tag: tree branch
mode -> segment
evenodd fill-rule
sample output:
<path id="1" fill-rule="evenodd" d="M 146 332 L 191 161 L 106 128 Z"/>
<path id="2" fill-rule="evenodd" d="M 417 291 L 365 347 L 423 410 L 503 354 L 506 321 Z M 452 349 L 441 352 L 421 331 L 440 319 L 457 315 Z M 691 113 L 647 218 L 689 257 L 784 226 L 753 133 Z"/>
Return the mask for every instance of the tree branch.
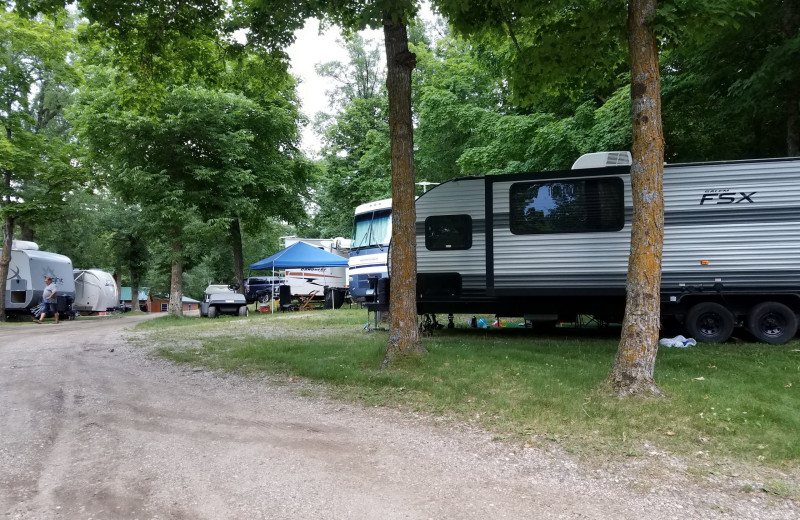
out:
<path id="1" fill-rule="evenodd" d="M 507 27 L 509 32 L 509 35 L 517 49 L 517 51 L 521 53 L 522 51 L 517 39 L 510 20 L 506 15 L 502 7 L 503 6 L 498 5 L 498 9 L 500 13 L 501 18 Z"/>

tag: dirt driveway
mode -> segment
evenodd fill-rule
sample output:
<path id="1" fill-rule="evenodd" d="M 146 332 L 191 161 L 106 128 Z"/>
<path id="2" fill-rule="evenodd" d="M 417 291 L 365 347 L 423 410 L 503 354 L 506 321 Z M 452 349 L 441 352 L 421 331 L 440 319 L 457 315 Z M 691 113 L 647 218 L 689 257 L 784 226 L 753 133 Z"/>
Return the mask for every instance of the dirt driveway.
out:
<path id="1" fill-rule="evenodd" d="M 280 379 L 247 380 L 185 369 L 151 357 L 146 348 L 130 345 L 123 339 L 134 332 L 124 330 L 145 317 L 128 316 L 109 320 L 0 326 L 0 514 L 4 518 L 49 519 L 536 519 L 612 518 L 617 519 L 800 518 L 800 509 L 792 502 L 757 491 L 745 493 L 734 480 L 698 483 L 679 461 L 656 455 L 641 457 L 627 465 L 610 468 L 585 467 L 570 455 L 496 442 L 488 433 L 383 409 L 366 409 L 301 395 L 296 384 Z"/>

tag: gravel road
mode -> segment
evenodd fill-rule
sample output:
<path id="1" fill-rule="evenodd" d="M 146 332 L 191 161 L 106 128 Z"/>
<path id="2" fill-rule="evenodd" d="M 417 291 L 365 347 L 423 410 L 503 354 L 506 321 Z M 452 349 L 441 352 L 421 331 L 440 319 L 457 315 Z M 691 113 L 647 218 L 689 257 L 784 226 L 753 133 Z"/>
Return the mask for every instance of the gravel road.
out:
<path id="1" fill-rule="evenodd" d="M 130 327 L 146 315 L 89 321 L 0 326 L 0 514 L 13 519 L 523 519 L 799 519 L 800 509 L 796 503 L 758 491 L 744 492 L 735 477 L 700 480 L 688 474 L 682 461 L 655 453 L 600 469 L 555 450 L 497 442 L 491 434 L 462 425 L 442 424 L 432 418 L 338 403 L 298 391 L 304 383 L 279 378 L 249 379 L 186 369 L 153 357 L 146 347 L 129 345 Z"/>

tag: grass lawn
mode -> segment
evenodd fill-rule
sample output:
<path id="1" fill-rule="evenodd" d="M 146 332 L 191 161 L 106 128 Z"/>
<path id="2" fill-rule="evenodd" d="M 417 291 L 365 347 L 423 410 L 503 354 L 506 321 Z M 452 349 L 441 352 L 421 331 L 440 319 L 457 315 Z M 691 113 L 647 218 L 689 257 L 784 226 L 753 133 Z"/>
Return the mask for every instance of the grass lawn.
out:
<path id="1" fill-rule="evenodd" d="M 611 331 L 559 329 L 542 334 L 530 329 L 469 329 L 465 317 L 457 317 L 457 326 L 423 339 L 428 355 L 397 361 L 386 371 L 379 371 L 387 339 L 386 331 L 361 331 L 368 318 L 365 310 L 356 309 L 252 316 L 248 318 L 160 318 L 140 324 L 138 330 L 147 330 L 163 356 L 175 361 L 243 374 L 266 372 L 286 374 L 324 383 L 335 398 L 434 414 L 448 419 L 471 422 L 496 432 L 498 438 L 537 444 L 555 442 L 568 451 L 587 456 L 638 456 L 644 452 L 657 451 L 785 469 L 798 469 L 800 459 L 800 340 L 779 347 L 753 343 L 703 344 L 688 349 L 660 348 L 655 371 L 656 380 L 670 398 L 618 400 L 603 393 L 602 384 L 609 372 L 619 341 Z"/>

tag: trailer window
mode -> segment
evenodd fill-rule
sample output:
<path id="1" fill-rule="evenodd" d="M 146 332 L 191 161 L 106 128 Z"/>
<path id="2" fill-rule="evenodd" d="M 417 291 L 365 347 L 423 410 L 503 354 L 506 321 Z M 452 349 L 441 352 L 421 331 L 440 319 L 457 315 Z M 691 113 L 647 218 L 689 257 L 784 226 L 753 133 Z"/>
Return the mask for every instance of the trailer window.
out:
<path id="1" fill-rule="evenodd" d="M 621 178 L 609 178 L 551 182 L 520 183 L 512 185 L 510 191 L 510 229 L 513 234 L 540 234 L 620 231 L 624 225 L 624 186 Z"/>
<path id="2" fill-rule="evenodd" d="M 463 214 L 458 215 L 432 216 L 425 219 L 425 238 L 426 248 L 433 251 L 440 250 L 462 250 L 471 248 L 472 244 L 472 219 L 469 215 Z"/>

